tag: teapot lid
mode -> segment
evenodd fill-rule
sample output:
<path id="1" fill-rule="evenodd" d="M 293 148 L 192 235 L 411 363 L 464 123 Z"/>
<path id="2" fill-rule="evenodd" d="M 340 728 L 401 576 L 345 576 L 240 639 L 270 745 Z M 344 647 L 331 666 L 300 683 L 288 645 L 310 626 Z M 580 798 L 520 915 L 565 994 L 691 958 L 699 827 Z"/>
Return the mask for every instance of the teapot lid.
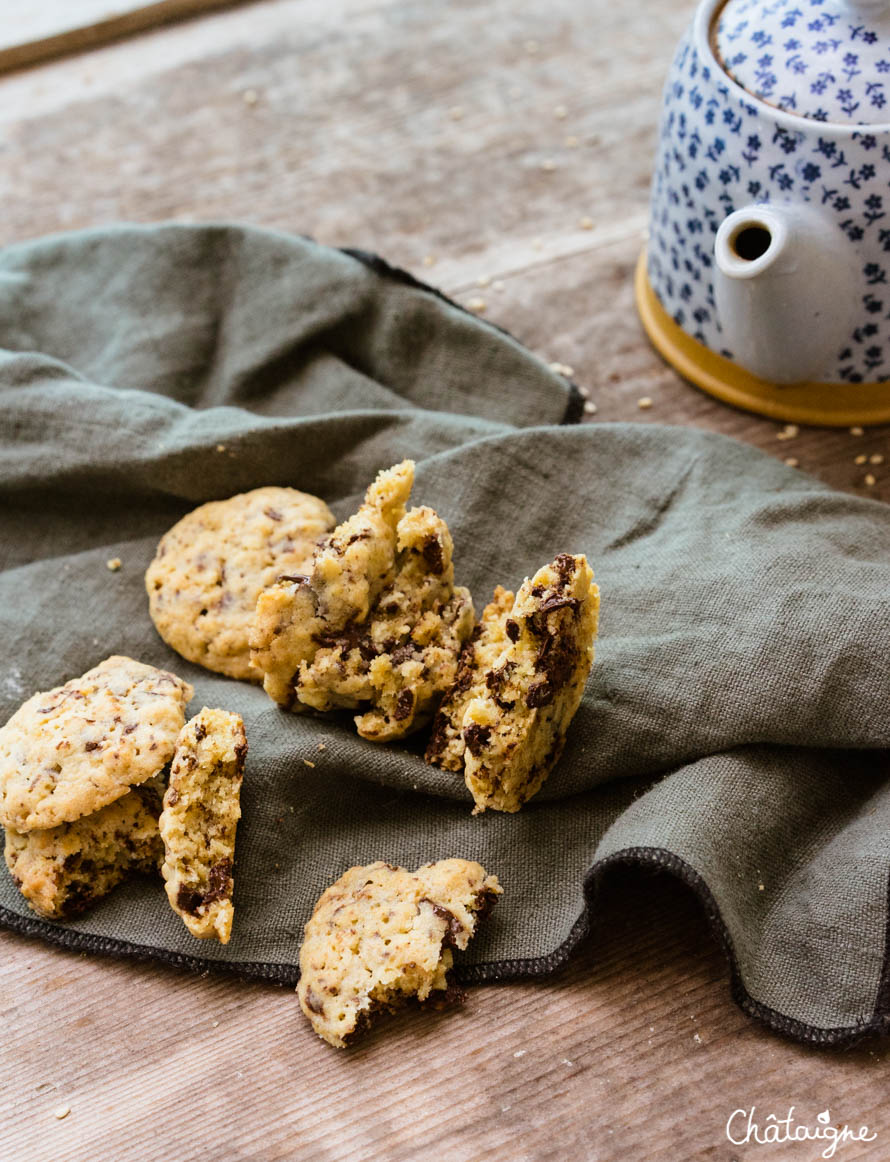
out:
<path id="1" fill-rule="evenodd" d="M 789 113 L 825 122 L 866 125 L 890 122 L 890 0 L 727 0 L 717 15 L 711 34 L 716 56 L 732 79 L 753 95 Z"/>

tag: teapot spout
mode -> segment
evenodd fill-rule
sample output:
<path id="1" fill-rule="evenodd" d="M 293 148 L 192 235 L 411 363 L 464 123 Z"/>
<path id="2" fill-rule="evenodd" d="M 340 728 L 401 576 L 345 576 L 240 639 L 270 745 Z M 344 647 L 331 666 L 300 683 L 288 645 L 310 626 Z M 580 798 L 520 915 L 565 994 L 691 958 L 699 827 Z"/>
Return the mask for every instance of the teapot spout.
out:
<path id="1" fill-rule="evenodd" d="M 850 333 L 858 300 L 851 246 L 837 226 L 810 206 L 780 206 L 756 204 L 730 214 L 722 223 L 715 238 L 715 300 L 726 344 L 740 364 L 753 375 L 776 385 L 835 378 L 831 371 L 837 355 Z"/>

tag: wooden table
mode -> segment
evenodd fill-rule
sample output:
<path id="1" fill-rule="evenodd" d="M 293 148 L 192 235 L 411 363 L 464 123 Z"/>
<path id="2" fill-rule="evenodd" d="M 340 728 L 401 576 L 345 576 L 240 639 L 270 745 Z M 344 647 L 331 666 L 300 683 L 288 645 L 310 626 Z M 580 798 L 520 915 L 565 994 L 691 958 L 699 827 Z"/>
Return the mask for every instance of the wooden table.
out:
<path id="1" fill-rule="evenodd" d="M 647 192 L 660 90 L 673 46 L 691 13 L 690 0 L 550 0 L 546 6 L 531 0 L 261 0 L 7 75 L 0 80 L 0 227 L 3 242 L 115 220 L 235 218 L 378 251 L 503 325 L 549 360 L 569 365 L 598 408 L 591 420 L 686 423 L 734 435 L 843 488 L 890 501 L 889 431 L 802 431 L 790 441 L 776 438 L 782 426 L 723 407 L 680 381 L 648 347 L 634 313 L 630 278 L 645 230 Z M 835 1122 L 872 1126 L 878 1141 L 838 1151 L 841 1159 L 890 1158 L 885 1043 L 841 1053 L 802 1048 L 754 1026 L 729 1000 L 727 966 L 690 895 L 666 879 L 625 876 L 611 885 L 588 948 L 552 980 L 475 988 L 465 1008 L 452 1014 L 411 1013 L 381 1027 L 351 1053 L 335 1053 L 310 1034 L 288 989 L 80 956 L 1 932 L 0 1158 L 16 1162 L 293 1159 L 816 1159 L 818 1147 L 736 1147 L 726 1139 L 725 1122 L 736 1107 L 783 1115 L 792 1104 L 806 1120 L 828 1106 Z M 860 454 L 888 456 L 884 466 L 856 465 Z"/>

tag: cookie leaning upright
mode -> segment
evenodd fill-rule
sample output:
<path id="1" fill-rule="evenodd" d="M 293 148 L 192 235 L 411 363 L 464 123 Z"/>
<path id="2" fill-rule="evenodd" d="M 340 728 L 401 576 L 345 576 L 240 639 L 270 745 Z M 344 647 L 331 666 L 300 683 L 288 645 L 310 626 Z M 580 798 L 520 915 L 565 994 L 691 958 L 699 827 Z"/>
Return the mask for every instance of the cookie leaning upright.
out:
<path id="1" fill-rule="evenodd" d="M 297 991 L 301 1007 L 316 1033 L 334 1047 L 343 1048 L 366 1026 L 374 1013 L 381 1010 L 393 1011 L 414 997 L 421 1002 L 437 997 L 448 999 L 453 948 L 465 949 L 479 922 L 486 915 L 502 891 L 496 876 L 488 876 L 480 864 L 456 858 L 425 865 L 414 872 L 382 862 L 351 868 L 323 893 L 306 925 L 300 955 L 300 980 Z"/>
<path id="2" fill-rule="evenodd" d="M 161 637 L 186 659 L 214 671 L 239 679 L 258 680 L 258 673 L 250 667 L 248 637 L 258 595 L 282 574 L 300 573 L 309 567 L 317 540 L 334 527 L 335 520 L 322 500 L 292 488 L 267 486 L 223 500 L 206 503 L 185 516 L 162 537 L 145 577 L 150 614 Z"/>
<path id="3" fill-rule="evenodd" d="M 248 744 L 240 715 L 222 710 L 205 708 L 183 728 L 178 740 L 158 826 L 166 854 L 161 869 L 170 906 L 183 920 L 191 934 L 200 938 L 215 938 L 224 944 L 229 941 L 234 913 L 232 899 L 234 884 L 233 872 L 236 830 L 241 813 L 240 792 Z"/>
<path id="4" fill-rule="evenodd" d="M 359 510 L 318 546 L 310 576 L 285 577 L 259 597 L 251 642 L 253 663 L 263 673 L 265 690 L 285 709 L 326 711 L 343 708 L 364 711 L 354 719 L 362 737 L 381 742 L 401 738 L 428 722 L 439 700 L 454 680 L 460 648 L 472 630 L 474 613 L 469 591 L 454 584 L 451 537 L 445 521 L 430 507 L 405 509 L 413 483 L 413 462 L 406 461 L 378 475 Z"/>
<path id="5" fill-rule="evenodd" d="M 48 692 L 33 695 L 0 730 L 0 823 L 19 832 L 54 827 L 90 814 L 125 795 L 131 787 L 158 773 L 171 758 L 185 717 L 184 709 L 193 692 L 190 685 L 172 674 L 123 656 L 112 656 L 80 677 Z"/>
<path id="6" fill-rule="evenodd" d="M 464 649 L 456 683 L 439 710 L 426 756 L 428 763 L 463 772 L 478 813 L 488 808 L 514 813 L 538 791 L 562 753 L 566 732 L 579 705 L 593 661 L 600 595 L 585 556 L 561 554 L 523 583 L 516 597 L 499 587 L 472 640 Z"/>

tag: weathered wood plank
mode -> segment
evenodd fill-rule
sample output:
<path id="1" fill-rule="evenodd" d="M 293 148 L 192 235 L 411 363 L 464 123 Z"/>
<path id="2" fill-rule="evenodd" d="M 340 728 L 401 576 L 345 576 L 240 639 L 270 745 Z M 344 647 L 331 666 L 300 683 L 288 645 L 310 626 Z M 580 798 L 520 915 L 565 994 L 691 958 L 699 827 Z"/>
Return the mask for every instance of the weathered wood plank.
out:
<path id="1" fill-rule="evenodd" d="M 3 22 L 0 26 L 0 73 L 21 68 L 71 53 L 82 51 L 159 26 L 237 4 L 248 0 L 157 0 L 153 3 L 136 0 L 55 0 L 6 0 Z"/>

